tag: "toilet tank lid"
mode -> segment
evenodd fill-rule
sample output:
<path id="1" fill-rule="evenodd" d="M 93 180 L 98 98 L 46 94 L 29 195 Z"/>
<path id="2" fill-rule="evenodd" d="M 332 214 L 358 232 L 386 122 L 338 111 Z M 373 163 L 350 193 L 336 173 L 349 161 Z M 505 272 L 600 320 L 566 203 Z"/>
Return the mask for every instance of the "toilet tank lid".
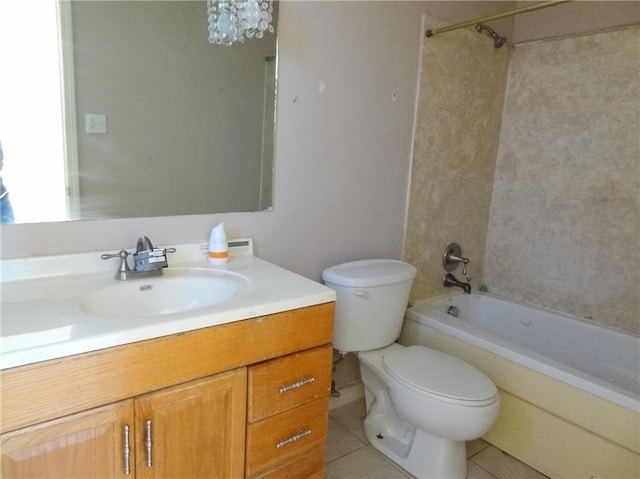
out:
<path id="1" fill-rule="evenodd" d="M 387 285 L 415 279 L 417 269 L 412 265 L 398 260 L 384 259 L 369 259 L 344 263 L 325 269 L 322 274 L 322 279 L 327 283 L 343 286 L 358 287 L 366 287 Z"/>

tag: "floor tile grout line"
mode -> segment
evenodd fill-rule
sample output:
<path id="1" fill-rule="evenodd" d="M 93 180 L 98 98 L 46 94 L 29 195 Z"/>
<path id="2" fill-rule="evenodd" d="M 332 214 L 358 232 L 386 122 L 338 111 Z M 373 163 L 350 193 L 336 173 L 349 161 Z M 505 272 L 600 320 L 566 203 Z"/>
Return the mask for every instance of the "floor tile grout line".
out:
<path id="1" fill-rule="evenodd" d="M 345 420 L 341 420 L 343 419 L 338 416 L 330 414 L 328 416 L 345 427 L 349 428 L 348 427 L 348 425 L 349 421 Z M 363 419 L 364 421 L 364 418 Z"/>
<path id="2" fill-rule="evenodd" d="M 346 453 L 334 458 L 329 461 L 325 462 L 325 465 L 327 465 L 344 458 L 360 450 L 365 447 L 367 447 L 367 444 L 362 444 L 357 447 L 347 452 Z"/>
<path id="3" fill-rule="evenodd" d="M 369 445 L 368 441 L 363 441 L 359 436 L 352 432 L 350 428 L 344 424 L 339 421 L 335 421 L 345 430 L 346 433 L 353 437 L 359 442 L 364 445 Z"/>
<path id="4" fill-rule="evenodd" d="M 491 446 L 491 444 L 485 441 L 484 440 L 484 445 L 479 449 L 476 451 L 471 455 L 467 457 L 467 460 L 469 460 L 473 457 L 477 456 L 479 454 L 483 451 Z"/>
<path id="5" fill-rule="evenodd" d="M 370 444 L 368 442 L 366 445 L 370 450 L 392 466 L 395 469 L 401 473 L 409 479 L 415 477 L 410 475 L 410 474 L 397 464 L 383 454 Z"/>
<path id="6" fill-rule="evenodd" d="M 472 459 L 468 459 L 468 463 L 469 461 L 471 462 L 476 466 L 481 469 L 488 474 L 493 478 L 498 479 L 509 479 L 507 478 L 502 478 L 491 471 L 487 469 L 481 465 L 476 462 L 471 460 Z"/>

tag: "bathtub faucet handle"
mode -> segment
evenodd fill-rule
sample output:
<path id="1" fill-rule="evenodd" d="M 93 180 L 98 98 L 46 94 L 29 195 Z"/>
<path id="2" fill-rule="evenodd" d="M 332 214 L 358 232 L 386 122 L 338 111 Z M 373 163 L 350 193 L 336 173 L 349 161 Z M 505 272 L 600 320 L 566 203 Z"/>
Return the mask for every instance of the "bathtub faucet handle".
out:
<path id="1" fill-rule="evenodd" d="M 462 256 L 462 251 L 460 245 L 456 243 L 450 243 L 445 249 L 443 256 L 443 266 L 446 272 L 450 272 L 454 271 L 457 267 L 459 263 L 463 264 L 462 274 L 466 276 L 467 272 L 467 264 L 470 262 L 468 258 Z"/>
<path id="2" fill-rule="evenodd" d="M 462 263 L 465 265 L 467 265 L 470 261 L 468 258 L 464 257 L 460 257 L 450 254 L 449 257 L 449 261 L 456 263 Z"/>
<path id="3" fill-rule="evenodd" d="M 457 263 L 461 263 L 463 264 L 462 275 L 466 277 L 467 271 L 467 265 L 468 265 L 470 261 L 468 258 L 464 257 L 450 256 L 450 260 L 454 261 Z M 468 281 L 470 281 L 470 278 L 468 278 Z"/>

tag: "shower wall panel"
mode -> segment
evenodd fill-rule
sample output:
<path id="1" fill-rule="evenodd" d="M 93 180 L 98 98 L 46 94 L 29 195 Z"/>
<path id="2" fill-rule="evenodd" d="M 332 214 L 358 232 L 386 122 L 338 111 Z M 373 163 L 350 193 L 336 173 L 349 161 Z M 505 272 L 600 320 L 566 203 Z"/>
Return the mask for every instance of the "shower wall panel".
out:
<path id="1" fill-rule="evenodd" d="M 418 275 L 414 283 L 411 299 L 419 299 L 443 293 L 442 279 L 444 272 L 442 265 L 442 253 L 447 244 L 455 240 L 463 247 L 463 255 L 471 259 L 467 276 L 474 278 L 473 284 L 477 285 L 482 273 L 489 208 L 510 50 L 507 46 L 496 50 L 491 40 L 470 28 L 450 32 L 424 40 L 415 137 L 412 176 L 404 253 L 404 259 L 418 267 Z M 442 26 L 435 18 L 427 17 L 427 29 Z M 455 273 L 462 281 L 461 267 Z"/>
<path id="2" fill-rule="evenodd" d="M 493 191 L 483 278 L 491 291 L 515 301 L 551 308 L 636 334 L 640 334 L 640 143 L 640 35 L 637 27 L 588 35 L 522 45 L 515 48 L 512 54 Z"/>

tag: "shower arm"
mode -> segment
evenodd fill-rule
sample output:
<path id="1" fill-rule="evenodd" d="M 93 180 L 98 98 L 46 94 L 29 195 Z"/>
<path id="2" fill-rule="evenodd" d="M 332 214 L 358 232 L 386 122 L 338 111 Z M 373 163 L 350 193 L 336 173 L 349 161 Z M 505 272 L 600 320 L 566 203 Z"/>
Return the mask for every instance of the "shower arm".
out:
<path id="1" fill-rule="evenodd" d="M 496 20 L 512 16 L 522 13 L 526 13 L 570 2 L 573 0 L 554 0 L 520 8 L 506 12 L 478 18 L 464 22 L 440 28 L 426 30 L 426 37 L 429 38 L 435 35 L 470 26 L 480 23 L 484 23 L 489 21 Z"/>

